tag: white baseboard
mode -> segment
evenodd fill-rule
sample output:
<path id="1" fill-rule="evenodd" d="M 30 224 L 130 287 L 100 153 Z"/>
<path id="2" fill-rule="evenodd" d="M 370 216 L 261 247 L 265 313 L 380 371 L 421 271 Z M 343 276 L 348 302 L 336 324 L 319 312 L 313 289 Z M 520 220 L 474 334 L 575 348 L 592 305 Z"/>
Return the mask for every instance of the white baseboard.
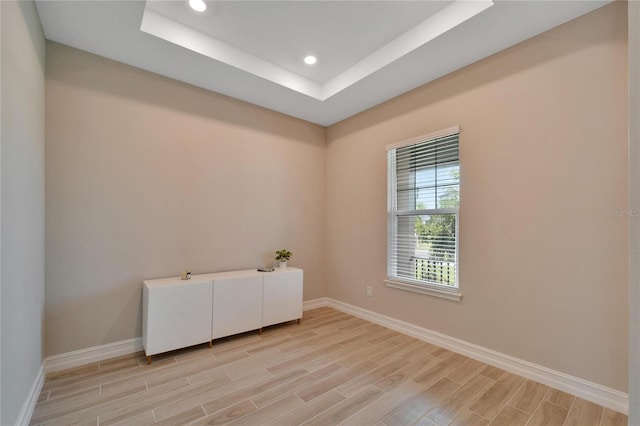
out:
<path id="1" fill-rule="evenodd" d="M 98 346 L 83 349 L 47 357 L 43 363 L 45 374 L 79 366 L 137 352 L 143 350 L 142 341 L 141 337 L 126 340 Z M 309 310 L 324 306 L 328 306 L 329 298 L 321 298 L 303 302 L 303 310 Z"/>
<path id="2" fill-rule="evenodd" d="M 44 364 L 46 373 L 67 369 L 124 355 L 135 353 L 143 350 L 141 337 L 126 340 L 98 346 L 83 349 L 52 356 L 46 358 Z"/>
<path id="3" fill-rule="evenodd" d="M 330 299 L 325 297 L 321 298 L 320 298 L 304 301 L 303 304 L 303 311 L 319 308 L 319 307 L 330 306 Z"/>
<path id="4" fill-rule="evenodd" d="M 383 326 L 424 341 L 434 344 L 513 373 L 577 396 L 592 402 L 628 415 L 629 403 L 629 397 L 626 393 L 517 358 L 434 331 L 330 298 L 323 298 L 304 302 L 314 308 L 327 306 Z"/>
<path id="5" fill-rule="evenodd" d="M 38 399 L 45 380 L 45 364 L 43 363 L 39 369 L 37 374 L 19 413 L 15 424 L 20 426 L 25 425 L 29 425 L 32 416 Z"/>

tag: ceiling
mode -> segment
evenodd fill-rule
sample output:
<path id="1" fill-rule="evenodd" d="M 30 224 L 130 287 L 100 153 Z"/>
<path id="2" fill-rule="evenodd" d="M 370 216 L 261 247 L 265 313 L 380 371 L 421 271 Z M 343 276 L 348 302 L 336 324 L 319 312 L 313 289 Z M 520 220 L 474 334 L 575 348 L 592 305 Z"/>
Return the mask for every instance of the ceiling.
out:
<path id="1" fill-rule="evenodd" d="M 197 12 L 189 7 L 187 0 L 163 1 L 72 1 L 40 0 L 37 4 L 45 35 L 49 39 L 258 105 L 322 125 L 330 125 L 602 6 L 610 1 L 493 1 L 489 0 L 397 1 L 206 1 L 207 11 Z M 319 59 L 315 65 L 306 65 L 302 59 L 311 53 Z"/>

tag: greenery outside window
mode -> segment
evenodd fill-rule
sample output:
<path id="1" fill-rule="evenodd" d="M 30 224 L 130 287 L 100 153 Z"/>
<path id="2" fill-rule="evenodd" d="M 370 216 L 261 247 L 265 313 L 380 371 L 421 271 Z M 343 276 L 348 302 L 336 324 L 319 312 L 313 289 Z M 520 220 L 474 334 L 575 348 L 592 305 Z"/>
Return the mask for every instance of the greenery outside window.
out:
<path id="1" fill-rule="evenodd" d="M 387 147 L 388 163 L 388 283 L 404 283 L 419 287 L 431 287 L 438 291 L 457 293 L 458 287 L 458 212 L 460 197 L 459 128 L 454 127 L 437 133 Z"/>

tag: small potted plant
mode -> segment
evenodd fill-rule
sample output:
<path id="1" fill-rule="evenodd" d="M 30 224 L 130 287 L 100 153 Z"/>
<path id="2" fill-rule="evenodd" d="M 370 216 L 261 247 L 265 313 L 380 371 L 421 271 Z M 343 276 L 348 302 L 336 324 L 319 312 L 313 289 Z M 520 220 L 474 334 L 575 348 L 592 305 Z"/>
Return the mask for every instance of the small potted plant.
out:
<path id="1" fill-rule="evenodd" d="M 279 261 L 279 267 L 282 268 L 286 268 L 287 266 L 287 261 L 292 257 L 292 253 L 285 249 L 281 249 L 283 250 L 277 250 L 276 253 L 276 260 Z"/>

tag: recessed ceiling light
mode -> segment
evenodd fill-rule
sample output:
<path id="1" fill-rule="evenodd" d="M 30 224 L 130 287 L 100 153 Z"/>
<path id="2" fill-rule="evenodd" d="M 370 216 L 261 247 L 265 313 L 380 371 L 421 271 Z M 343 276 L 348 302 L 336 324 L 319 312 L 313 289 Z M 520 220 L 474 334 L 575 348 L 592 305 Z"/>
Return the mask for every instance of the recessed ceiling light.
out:
<path id="1" fill-rule="evenodd" d="M 198 12 L 202 12 L 205 11 L 207 6 L 203 0 L 189 0 L 189 4 L 192 9 Z"/>
<path id="2" fill-rule="evenodd" d="M 312 65 L 316 63 L 317 62 L 317 58 L 315 56 L 309 55 L 304 58 L 304 62 L 309 65 Z"/>

